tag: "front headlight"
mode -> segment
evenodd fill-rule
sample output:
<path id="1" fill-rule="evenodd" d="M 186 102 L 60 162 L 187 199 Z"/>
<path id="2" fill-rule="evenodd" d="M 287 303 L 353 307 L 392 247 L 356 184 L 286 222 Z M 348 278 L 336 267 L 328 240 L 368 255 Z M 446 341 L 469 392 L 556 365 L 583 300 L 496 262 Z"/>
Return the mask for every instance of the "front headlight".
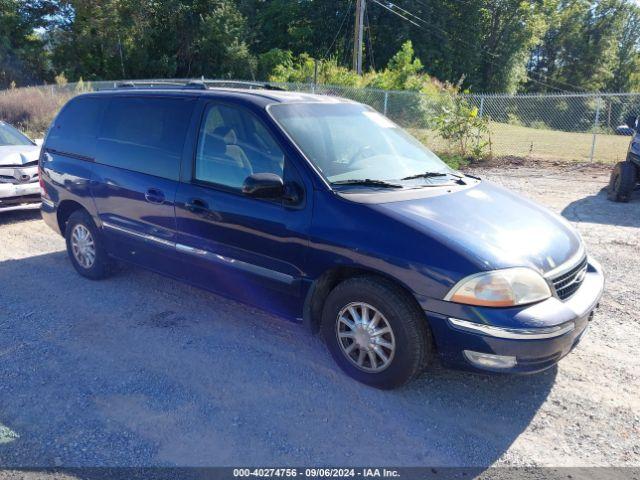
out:
<path id="1" fill-rule="evenodd" d="M 475 274 L 467 277 L 454 286 L 445 299 L 453 302 L 478 306 L 499 307 L 507 307 L 532 303 L 547 299 L 552 295 L 548 284 L 540 274 L 531 269 L 523 267 L 512 268 Z"/>

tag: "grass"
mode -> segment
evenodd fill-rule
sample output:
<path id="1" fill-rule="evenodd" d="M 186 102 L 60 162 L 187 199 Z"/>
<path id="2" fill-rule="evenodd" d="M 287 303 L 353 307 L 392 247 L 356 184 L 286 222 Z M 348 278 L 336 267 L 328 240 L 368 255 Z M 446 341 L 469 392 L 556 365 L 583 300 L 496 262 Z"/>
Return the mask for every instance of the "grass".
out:
<path id="1" fill-rule="evenodd" d="M 39 138 L 43 136 L 57 112 L 73 94 L 60 92 L 54 89 L 33 87 L 27 87 L 0 91 L 0 119 L 15 126 L 33 138 Z"/>
<path id="2" fill-rule="evenodd" d="M 570 161 L 581 162 L 590 160 L 593 137 L 592 133 L 579 133 L 545 129 L 540 129 L 493 122 L 490 126 L 491 134 L 491 153 L 493 157 L 521 157 L 547 161 Z M 606 163 L 615 163 L 625 159 L 631 137 L 607 134 L 597 134 L 593 162 Z M 450 146 L 438 136 L 436 131 L 425 129 L 410 129 L 411 133 L 433 150 L 437 152 L 446 152 L 450 150 Z"/>

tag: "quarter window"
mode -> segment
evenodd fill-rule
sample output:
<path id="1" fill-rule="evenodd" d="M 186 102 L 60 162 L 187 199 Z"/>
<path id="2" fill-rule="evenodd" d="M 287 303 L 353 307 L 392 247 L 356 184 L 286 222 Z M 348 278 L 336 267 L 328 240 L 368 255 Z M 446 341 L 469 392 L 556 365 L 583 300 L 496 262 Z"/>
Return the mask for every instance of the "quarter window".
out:
<path id="1" fill-rule="evenodd" d="M 103 111 L 109 99 L 99 96 L 80 96 L 70 101 L 63 109 L 54 122 L 47 136 L 46 147 L 57 151 L 90 157 L 94 156 L 95 142 Z"/>
<path id="2" fill-rule="evenodd" d="M 200 130 L 195 163 L 195 179 L 236 189 L 240 188 L 247 177 L 255 173 L 273 173 L 282 177 L 284 170 L 284 155 L 274 139 L 260 120 L 252 113 L 243 108 L 216 104 L 211 104 L 206 110 Z"/>
<path id="3" fill-rule="evenodd" d="M 180 166 L 180 160 L 188 127 L 195 102 L 191 99 L 153 97 L 120 97 L 112 100 L 107 108 L 98 141 L 100 156 L 95 160 L 100 163 L 178 181 Z"/>

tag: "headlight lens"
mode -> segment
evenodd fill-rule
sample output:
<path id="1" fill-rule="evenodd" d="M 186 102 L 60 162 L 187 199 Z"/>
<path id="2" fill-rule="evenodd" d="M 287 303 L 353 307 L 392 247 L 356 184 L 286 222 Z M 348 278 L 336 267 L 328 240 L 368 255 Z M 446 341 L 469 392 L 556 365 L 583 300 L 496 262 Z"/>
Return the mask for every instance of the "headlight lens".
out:
<path id="1" fill-rule="evenodd" d="M 527 304 L 547 299 L 552 295 L 548 284 L 539 273 L 531 269 L 523 267 L 506 269 L 494 271 L 473 275 L 458 283 L 445 298 L 453 302 L 479 306 L 500 307 L 506 307 Z"/>

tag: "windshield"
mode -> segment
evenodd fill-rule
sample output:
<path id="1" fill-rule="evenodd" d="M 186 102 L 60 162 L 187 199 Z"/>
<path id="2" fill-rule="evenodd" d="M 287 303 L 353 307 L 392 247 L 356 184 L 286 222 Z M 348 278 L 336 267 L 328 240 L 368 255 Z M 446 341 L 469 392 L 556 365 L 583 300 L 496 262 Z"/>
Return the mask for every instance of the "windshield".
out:
<path id="1" fill-rule="evenodd" d="M 370 180 L 404 185 L 450 182 L 453 171 L 432 152 L 409 134 L 385 117 L 364 105 L 340 103 L 331 104 L 311 103 L 279 104 L 270 107 L 270 112 L 278 123 L 287 133 L 330 183 L 339 185 L 353 181 Z M 419 181 L 407 178 L 421 176 Z M 422 176 L 427 173 L 442 175 Z"/>
<path id="2" fill-rule="evenodd" d="M 35 145 L 32 141 L 15 128 L 7 124 L 0 121 L 0 146 L 12 146 Z"/>

